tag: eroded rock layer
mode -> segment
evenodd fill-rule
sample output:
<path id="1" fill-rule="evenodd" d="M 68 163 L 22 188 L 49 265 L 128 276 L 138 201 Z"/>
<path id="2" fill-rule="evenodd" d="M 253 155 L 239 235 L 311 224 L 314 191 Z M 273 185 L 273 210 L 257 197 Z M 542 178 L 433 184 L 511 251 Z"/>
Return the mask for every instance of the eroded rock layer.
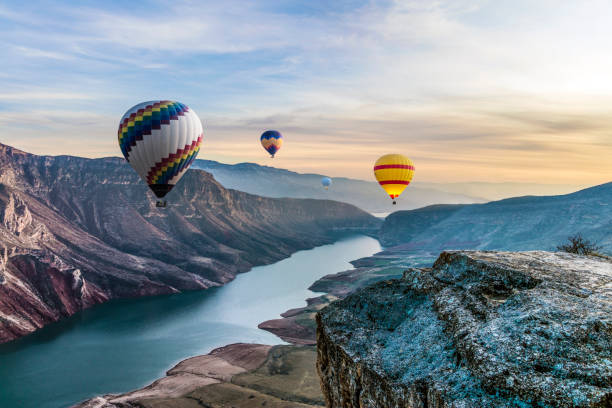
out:
<path id="1" fill-rule="evenodd" d="M 0 144 L 0 342 L 8 341 L 29 333 L 51 322 L 108 299 L 162 294 L 201 289 L 224 284 L 254 265 L 275 262 L 296 251 L 332 242 L 340 232 L 377 230 L 378 220 L 353 206 L 333 201 L 265 198 L 223 188 L 207 173 L 197 170 L 189 171 L 168 196 L 168 208 L 156 209 L 154 197 L 125 161 L 119 158 L 89 159 L 65 156 L 36 156 Z"/>
<path id="2" fill-rule="evenodd" d="M 354 293 L 324 309 L 317 315 L 318 369 L 328 407 L 610 407 L 612 403 L 612 262 L 606 259 L 540 251 L 523 252 L 451 251 L 442 253 L 431 269 L 414 269 L 406 271 L 401 279 L 380 282 Z"/>

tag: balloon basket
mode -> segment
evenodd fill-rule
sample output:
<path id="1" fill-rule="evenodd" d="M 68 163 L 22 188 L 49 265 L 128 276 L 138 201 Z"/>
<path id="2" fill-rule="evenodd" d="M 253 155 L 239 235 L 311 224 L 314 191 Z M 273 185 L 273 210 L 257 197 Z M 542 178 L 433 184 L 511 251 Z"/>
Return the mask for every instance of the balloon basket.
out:
<path id="1" fill-rule="evenodd" d="M 396 206 L 396 201 L 395 200 L 392 202 L 394 206 L 395 204 Z"/>
<path id="2" fill-rule="evenodd" d="M 167 206 L 167 201 L 163 200 L 158 200 L 156 203 L 156 207 L 161 208 L 166 208 Z"/>

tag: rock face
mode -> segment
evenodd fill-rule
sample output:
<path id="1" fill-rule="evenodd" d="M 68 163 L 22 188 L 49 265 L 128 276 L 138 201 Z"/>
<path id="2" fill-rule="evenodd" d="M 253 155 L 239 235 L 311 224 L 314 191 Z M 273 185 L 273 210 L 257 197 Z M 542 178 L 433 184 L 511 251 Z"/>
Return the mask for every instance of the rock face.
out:
<path id="1" fill-rule="evenodd" d="M 207 173 L 197 170 L 189 171 L 168 197 L 169 207 L 161 210 L 155 207 L 155 198 L 123 159 L 107 158 L 95 160 L 64 156 L 50 157 L 32 155 L 0 144 L 0 343 L 32 332 L 46 324 L 108 299 L 172 293 L 179 291 L 201 289 L 224 284 L 254 265 L 274 262 L 296 251 L 331 242 L 341 233 L 348 231 L 375 231 L 379 224 L 378 220 L 353 206 L 333 201 L 265 198 L 223 188 Z"/>
<path id="2" fill-rule="evenodd" d="M 579 233 L 602 246 L 605 253 L 612 255 L 612 182 L 565 195 L 542 197 L 527 196 L 508 199 L 482 204 L 456 205 L 439 205 L 408 211 L 399 211 L 387 216 L 378 236 L 385 247 L 402 245 L 412 250 L 421 249 L 438 253 L 449 248 L 458 249 L 513 250 L 554 250 L 570 236 Z"/>
<path id="3" fill-rule="evenodd" d="M 317 315 L 318 367 L 327 407 L 612 407 L 612 262 L 606 259 L 540 251 L 524 252 L 451 251 L 442 253 L 431 269 L 414 269 L 406 271 L 401 279 L 379 282 L 332 304 Z"/>

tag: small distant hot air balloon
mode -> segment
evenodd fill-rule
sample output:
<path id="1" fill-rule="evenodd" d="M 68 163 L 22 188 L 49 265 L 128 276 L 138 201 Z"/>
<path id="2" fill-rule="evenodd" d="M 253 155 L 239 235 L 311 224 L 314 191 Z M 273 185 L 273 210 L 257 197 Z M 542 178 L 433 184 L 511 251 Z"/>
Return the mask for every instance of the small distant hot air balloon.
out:
<path id="1" fill-rule="evenodd" d="M 377 180 L 382 187 L 389 195 L 395 206 L 396 202 L 395 200 L 411 182 L 415 169 L 411 160 L 405 156 L 400 154 L 388 154 L 379 158 L 374 165 L 374 173 Z"/>
<path id="2" fill-rule="evenodd" d="M 328 177 L 324 177 L 321 179 L 321 183 L 327 191 L 329 187 L 330 187 L 332 183 L 332 179 Z"/>
<path id="3" fill-rule="evenodd" d="M 260 140 L 262 145 L 267 152 L 270 153 L 272 158 L 274 158 L 275 153 L 280 149 L 283 143 L 283 137 L 279 131 L 273 130 L 267 130 L 261 135 Z"/>
<path id="4" fill-rule="evenodd" d="M 195 112 L 180 102 L 163 100 L 143 102 L 129 109 L 121 119 L 118 131 L 118 139 L 121 150 L 125 158 L 158 198 L 163 198 L 181 178 L 198 154 L 203 137 L 202 123 Z M 158 201 L 156 206 L 165 207 L 165 201 Z"/>

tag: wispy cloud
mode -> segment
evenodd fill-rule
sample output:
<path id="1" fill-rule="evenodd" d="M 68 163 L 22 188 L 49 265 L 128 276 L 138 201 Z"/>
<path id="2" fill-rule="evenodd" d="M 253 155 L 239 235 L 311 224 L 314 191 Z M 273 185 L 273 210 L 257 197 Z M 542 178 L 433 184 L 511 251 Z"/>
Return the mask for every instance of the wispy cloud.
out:
<path id="1" fill-rule="evenodd" d="M 70 55 L 63 53 L 43 50 L 35 48 L 20 46 L 15 47 L 15 54 L 25 57 L 36 58 L 44 58 L 62 60 L 67 60 L 72 58 Z"/>
<path id="2" fill-rule="evenodd" d="M 419 179 L 442 181 L 482 179 L 511 181 L 598 182 L 612 178 L 612 110 L 612 55 L 608 52 L 612 29 L 607 18 L 612 6 L 603 0 L 585 2 L 540 0 L 492 1 L 415 1 L 287 2 L 280 0 L 261 2 L 147 1 L 130 10 L 120 1 L 77 7 L 72 3 L 20 2 L 20 7 L 0 6 L 0 44 L 7 50 L 0 80 L 0 137 L 37 152 L 106 155 L 113 152 L 115 121 L 133 102 L 164 97 L 185 101 L 200 114 L 211 142 L 206 144 L 202 156 L 233 162 L 266 160 L 251 147 L 265 128 L 278 128 L 287 134 L 287 144 L 274 164 L 309 171 L 370 178 L 369 163 L 379 155 L 392 150 L 405 152 L 417 161 Z M 38 142 L 26 142 L 29 130 Z"/>
<path id="3" fill-rule="evenodd" d="M 57 91 L 53 92 L 37 91 L 39 92 L 27 91 L 22 92 L 0 93 L 0 101 L 8 101 L 23 100 L 27 101 L 38 100 L 52 101 L 63 100 L 73 100 L 94 99 L 93 95 Z"/>

